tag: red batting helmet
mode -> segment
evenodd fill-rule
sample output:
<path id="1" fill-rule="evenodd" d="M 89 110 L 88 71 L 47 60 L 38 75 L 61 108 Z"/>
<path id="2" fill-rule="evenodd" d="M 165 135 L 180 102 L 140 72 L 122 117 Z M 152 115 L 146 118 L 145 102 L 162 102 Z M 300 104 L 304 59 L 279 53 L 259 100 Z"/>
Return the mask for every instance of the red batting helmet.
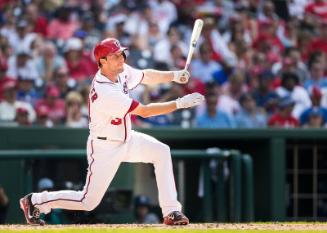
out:
<path id="1" fill-rule="evenodd" d="M 113 54 L 122 52 L 128 49 L 129 48 L 123 47 L 121 46 L 119 41 L 117 39 L 113 38 L 108 38 L 103 40 L 95 46 L 94 53 L 95 58 L 98 63 L 101 58 L 105 57 L 110 54 Z"/>

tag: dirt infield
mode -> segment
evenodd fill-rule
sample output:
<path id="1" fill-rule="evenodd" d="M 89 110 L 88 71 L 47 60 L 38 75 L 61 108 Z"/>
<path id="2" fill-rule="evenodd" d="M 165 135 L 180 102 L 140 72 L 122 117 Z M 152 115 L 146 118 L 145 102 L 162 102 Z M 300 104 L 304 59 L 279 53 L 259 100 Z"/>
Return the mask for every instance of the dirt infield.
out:
<path id="1" fill-rule="evenodd" d="M 327 231 L 327 223 L 255 223 L 241 224 L 243 223 L 233 224 L 207 223 L 205 224 L 191 224 L 187 226 L 179 226 L 173 227 L 160 224 L 109 224 L 83 225 L 47 225 L 42 227 L 38 226 L 39 227 L 24 225 L 0 225 L 0 231 L 7 230 L 15 230 L 50 229 L 87 229 L 85 228 L 92 229 L 123 229 L 150 229 L 148 228 L 157 229 L 196 229 L 200 230 L 209 229 L 232 230 L 263 230 L 286 231 Z"/>

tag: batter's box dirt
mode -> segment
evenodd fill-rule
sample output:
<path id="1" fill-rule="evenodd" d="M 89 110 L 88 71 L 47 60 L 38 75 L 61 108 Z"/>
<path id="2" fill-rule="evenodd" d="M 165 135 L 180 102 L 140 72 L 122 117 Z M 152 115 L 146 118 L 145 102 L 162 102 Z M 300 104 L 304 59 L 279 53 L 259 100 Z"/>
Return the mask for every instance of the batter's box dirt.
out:
<path id="1" fill-rule="evenodd" d="M 5 232 L 5 230 L 18 230 L 23 232 L 25 230 L 47 229 L 51 230 L 60 229 L 80 229 L 81 231 L 84 229 L 146 229 L 148 230 L 153 229 L 157 230 L 162 229 L 180 229 L 189 230 L 193 229 L 198 230 L 212 229 L 229 230 L 262 230 L 267 231 L 271 230 L 276 231 L 327 231 L 327 223 L 264 223 L 232 224 L 204 223 L 206 224 L 190 224 L 186 226 L 166 226 L 162 224 L 107 224 L 85 225 L 48 225 L 41 227 L 41 226 L 15 225 L 0 225 L 0 232 Z"/>

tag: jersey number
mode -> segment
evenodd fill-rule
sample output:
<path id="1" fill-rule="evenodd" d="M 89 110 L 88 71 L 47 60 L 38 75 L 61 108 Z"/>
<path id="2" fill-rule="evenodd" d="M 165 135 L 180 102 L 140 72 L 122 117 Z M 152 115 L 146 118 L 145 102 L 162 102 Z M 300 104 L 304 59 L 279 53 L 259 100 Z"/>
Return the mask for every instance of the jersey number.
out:
<path id="1" fill-rule="evenodd" d="M 112 120 L 111 119 L 111 124 L 114 125 L 120 125 L 122 123 L 122 119 L 120 118 L 116 118 Z"/>

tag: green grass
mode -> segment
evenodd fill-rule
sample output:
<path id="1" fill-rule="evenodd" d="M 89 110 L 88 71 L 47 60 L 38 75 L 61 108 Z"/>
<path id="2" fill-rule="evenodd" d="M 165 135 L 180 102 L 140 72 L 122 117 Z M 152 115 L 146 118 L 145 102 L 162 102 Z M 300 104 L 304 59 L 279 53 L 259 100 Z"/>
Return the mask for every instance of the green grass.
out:
<path id="1" fill-rule="evenodd" d="M 88 228 L 82 229 L 44 229 L 38 228 L 36 229 L 12 229 L 0 230 L 0 233 L 33 233 L 37 232 L 44 233 L 153 233 L 151 232 L 158 233 L 187 233 L 212 233 L 216 232 L 221 233 L 241 233 L 239 232 L 248 233 L 272 233 L 281 232 L 285 233 L 304 232 L 311 233 L 324 232 L 322 231 L 295 231 L 267 230 L 231 230 L 209 229 L 188 229 L 190 228 L 184 229 L 155 229 L 151 228 L 147 229 L 94 229 L 86 229 Z"/>

